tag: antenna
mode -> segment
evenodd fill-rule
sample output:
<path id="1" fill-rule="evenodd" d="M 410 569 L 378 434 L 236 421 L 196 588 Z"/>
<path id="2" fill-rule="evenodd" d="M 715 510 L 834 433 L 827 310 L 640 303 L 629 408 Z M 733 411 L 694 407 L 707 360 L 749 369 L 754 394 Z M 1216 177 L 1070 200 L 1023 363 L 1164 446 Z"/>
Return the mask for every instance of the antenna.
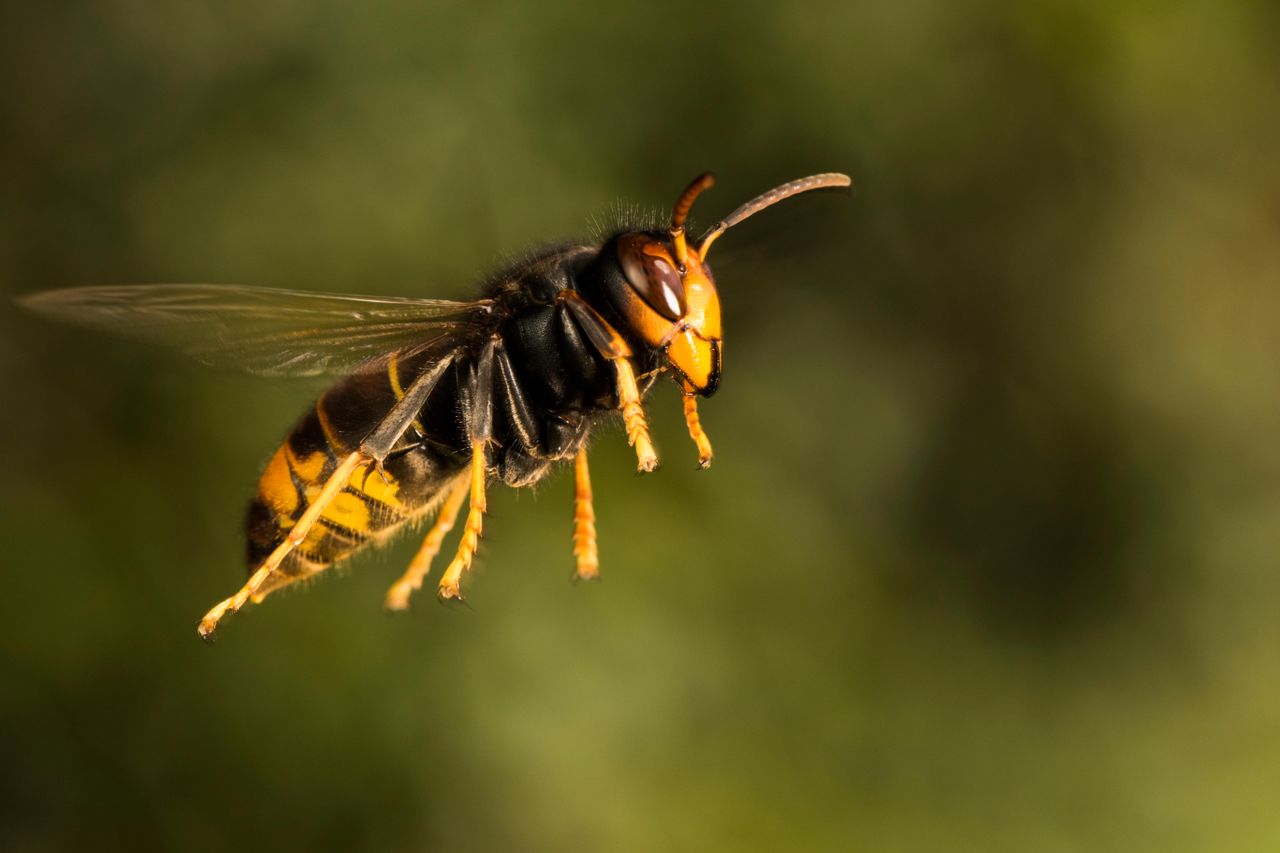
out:
<path id="1" fill-rule="evenodd" d="M 714 175 L 710 172 L 704 172 L 692 181 L 682 193 L 673 210 L 669 232 L 675 248 L 676 259 L 683 273 L 685 267 L 688 253 L 684 226 L 689 212 L 696 198 L 704 191 L 714 185 Z"/>
<path id="2" fill-rule="evenodd" d="M 823 173 L 788 182 L 766 192 L 739 207 L 709 230 L 701 239 L 696 251 L 700 258 L 704 258 L 712 243 L 727 230 L 758 212 L 789 197 L 808 191 L 825 188 L 851 187 L 851 177 L 841 173 Z M 677 248 L 678 255 L 683 245 L 683 227 Z M 679 203 L 676 210 L 687 215 L 687 205 L 682 212 Z M 684 193 L 687 197 L 698 181 Z M 673 238 L 675 220 L 673 215 Z"/>

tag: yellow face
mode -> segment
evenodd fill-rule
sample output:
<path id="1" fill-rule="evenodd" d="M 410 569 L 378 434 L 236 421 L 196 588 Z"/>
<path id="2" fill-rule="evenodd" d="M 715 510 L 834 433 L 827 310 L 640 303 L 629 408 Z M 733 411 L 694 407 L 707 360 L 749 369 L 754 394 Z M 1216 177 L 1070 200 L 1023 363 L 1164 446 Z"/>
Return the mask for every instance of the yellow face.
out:
<path id="1" fill-rule="evenodd" d="M 676 371 L 686 392 L 709 396 L 716 390 L 720 378 L 722 332 L 718 294 L 710 271 L 696 251 L 688 250 L 683 274 L 667 242 L 643 233 L 631 233 L 618 238 L 619 262 L 630 287 L 625 290 L 620 308 L 632 329 L 650 345 L 661 348 L 670 366 Z"/>

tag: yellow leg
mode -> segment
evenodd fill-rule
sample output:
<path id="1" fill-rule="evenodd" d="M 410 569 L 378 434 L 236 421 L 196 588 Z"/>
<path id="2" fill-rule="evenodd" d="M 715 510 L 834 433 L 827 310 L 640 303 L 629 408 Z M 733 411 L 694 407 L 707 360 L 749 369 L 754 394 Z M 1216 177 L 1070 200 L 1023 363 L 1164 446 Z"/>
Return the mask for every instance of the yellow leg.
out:
<path id="1" fill-rule="evenodd" d="M 575 580 L 591 580 L 599 578 L 599 565 L 592 491 L 590 481 L 586 447 L 579 449 L 575 462 L 575 503 L 573 540 L 574 544 L 573 553 L 576 559 Z"/>
<path id="2" fill-rule="evenodd" d="M 438 589 L 438 595 L 443 600 L 462 598 L 460 584 L 463 573 L 469 569 L 477 549 L 486 509 L 486 474 L 485 447 L 483 441 L 474 441 L 472 445 L 472 459 L 470 485 L 470 502 L 468 515 L 457 553 L 442 577 Z"/>
<path id="3" fill-rule="evenodd" d="M 658 459 L 649 435 L 634 371 L 629 359 L 632 353 L 626 341 L 611 325 L 574 290 L 566 289 L 558 293 L 557 300 L 571 312 L 599 352 L 614 364 L 616 371 L 616 388 L 630 444 L 636 448 L 639 472 L 646 473 L 655 470 L 658 465 Z"/>
<path id="4" fill-rule="evenodd" d="M 320 516 L 340 491 L 345 487 L 352 472 L 361 465 L 370 461 L 370 457 L 358 451 L 346 456 L 325 483 L 317 497 L 312 501 L 297 523 L 290 529 L 285 539 L 254 572 L 246 584 L 234 595 L 214 606 L 203 618 L 197 629 L 203 638 L 210 639 L 222 618 L 228 613 L 234 613 L 244 606 L 297 545 L 303 541 Z"/>
<path id="5" fill-rule="evenodd" d="M 713 450 L 708 437 L 702 428 L 697 408 L 697 398 L 691 394 L 686 393 L 683 399 L 684 415 L 690 436 L 697 446 L 699 457 L 699 467 L 705 469 L 710 466 L 713 456 Z"/>
<path id="6" fill-rule="evenodd" d="M 638 470 L 642 473 L 652 472 L 658 465 L 658 459 L 650 438 L 647 425 L 633 368 L 627 358 L 617 358 L 613 360 L 617 373 L 617 390 L 629 442 L 636 450 L 638 462 Z"/>
<path id="7" fill-rule="evenodd" d="M 437 517 L 409 567 L 388 591 L 385 601 L 385 607 L 390 610 L 403 610 L 408 608 L 411 595 L 419 589 L 430 570 L 432 561 L 439 551 L 444 538 L 453 527 L 460 508 L 468 492 L 469 477 L 461 477 L 451 486 L 439 510 Z"/>

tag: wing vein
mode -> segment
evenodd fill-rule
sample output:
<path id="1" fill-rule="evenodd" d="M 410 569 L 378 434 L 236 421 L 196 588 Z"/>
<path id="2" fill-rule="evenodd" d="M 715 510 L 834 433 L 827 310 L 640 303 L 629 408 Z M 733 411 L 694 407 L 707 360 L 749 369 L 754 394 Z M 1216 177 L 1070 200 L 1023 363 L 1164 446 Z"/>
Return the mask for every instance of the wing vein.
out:
<path id="1" fill-rule="evenodd" d="M 77 288 L 35 294 L 20 300 L 27 308 L 50 317 L 175 348 L 205 363 L 271 376 L 308 376 L 344 373 L 376 356 L 408 348 L 419 349 L 449 338 L 463 338 L 489 325 L 494 317 L 490 300 L 460 301 L 320 293 L 230 285 L 123 285 Z"/>

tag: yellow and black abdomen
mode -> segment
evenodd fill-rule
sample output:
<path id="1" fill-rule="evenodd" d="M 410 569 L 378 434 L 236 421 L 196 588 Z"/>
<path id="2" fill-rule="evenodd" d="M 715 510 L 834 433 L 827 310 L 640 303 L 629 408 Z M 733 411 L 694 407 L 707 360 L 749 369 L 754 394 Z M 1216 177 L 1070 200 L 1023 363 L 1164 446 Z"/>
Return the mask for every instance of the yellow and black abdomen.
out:
<path id="1" fill-rule="evenodd" d="M 347 376 L 328 389 L 298 422 L 265 466 L 246 518 L 247 562 L 251 572 L 279 545 L 319 493 L 339 462 L 354 450 L 403 395 L 402 375 L 411 378 L 421 369 L 425 356 L 403 360 L 395 354 Z M 341 491 L 259 594 L 264 594 L 329 567 L 430 509 L 445 486 L 465 469 L 466 457 L 455 449 L 451 411 L 456 407 L 456 382 L 441 382 L 445 386 L 432 396 L 433 427 L 444 434 L 427 440 L 428 426 L 418 419 L 379 470 L 371 464 L 356 467 Z"/>

